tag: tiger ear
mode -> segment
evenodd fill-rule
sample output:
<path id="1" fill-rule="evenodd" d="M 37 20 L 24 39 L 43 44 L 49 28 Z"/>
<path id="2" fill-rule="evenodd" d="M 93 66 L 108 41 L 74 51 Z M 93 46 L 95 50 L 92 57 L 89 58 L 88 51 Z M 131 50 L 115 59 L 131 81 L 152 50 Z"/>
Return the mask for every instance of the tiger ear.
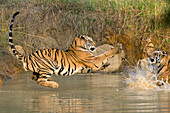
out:
<path id="1" fill-rule="evenodd" d="M 78 38 L 84 39 L 86 38 L 82 35 L 79 35 Z"/>
<path id="2" fill-rule="evenodd" d="M 81 34 L 79 38 L 84 39 L 86 38 L 82 35 Z"/>
<path id="3" fill-rule="evenodd" d="M 85 39 L 85 37 L 83 36 L 81 36 L 81 39 Z"/>

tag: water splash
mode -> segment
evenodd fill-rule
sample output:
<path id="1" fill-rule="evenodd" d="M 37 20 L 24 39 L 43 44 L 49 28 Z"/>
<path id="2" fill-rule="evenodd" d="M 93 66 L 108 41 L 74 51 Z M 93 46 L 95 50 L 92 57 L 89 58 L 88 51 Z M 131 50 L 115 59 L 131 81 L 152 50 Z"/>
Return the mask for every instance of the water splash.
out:
<path id="1" fill-rule="evenodd" d="M 132 69 L 129 69 L 129 70 L 128 76 L 130 77 L 126 77 L 126 80 L 125 80 L 128 85 L 131 88 L 140 89 L 151 90 L 149 89 L 164 90 L 169 90 L 170 92 L 170 85 L 167 81 L 166 83 L 164 82 L 162 81 L 164 80 L 157 80 L 157 75 L 153 72 L 155 72 L 155 69 L 153 65 L 144 65 L 146 66 L 141 68 L 137 67 L 137 66 Z M 158 81 L 159 82 L 160 82 L 164 84 L 165 85 L 161 86 L 156 85 Z"/>

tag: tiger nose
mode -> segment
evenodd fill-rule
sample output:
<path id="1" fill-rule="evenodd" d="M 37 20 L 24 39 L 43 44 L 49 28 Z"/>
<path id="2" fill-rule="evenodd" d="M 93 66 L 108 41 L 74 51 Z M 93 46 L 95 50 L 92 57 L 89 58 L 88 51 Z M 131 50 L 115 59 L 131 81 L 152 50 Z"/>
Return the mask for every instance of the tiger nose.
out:
<path id="1" fill-rule="evenodd" d="M 152 63 L 153 61 L 154 63 L 154 59 L 150 59 Z"/>
<path id="2" fill-rule="evenodd" d="M 89 49 L 91 50 L 92 51 L 96 48 L 93 47 Z"/>

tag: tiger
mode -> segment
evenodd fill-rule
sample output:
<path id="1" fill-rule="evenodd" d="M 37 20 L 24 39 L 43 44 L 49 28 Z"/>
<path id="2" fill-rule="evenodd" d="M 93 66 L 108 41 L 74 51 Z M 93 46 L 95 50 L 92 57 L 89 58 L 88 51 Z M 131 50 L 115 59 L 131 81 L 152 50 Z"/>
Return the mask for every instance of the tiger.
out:
<path id="1" fill-rule="evenodd" d="M 160 51 L 154 51 L 152 55 L 148 56 L 149 58 L 150 65 L 151 64 L 153 64 L 155 68 L 157 76 L 157 81 L 158 79 L 157 85 L 159 86 L 163 86 L 165 82 L 169 83 L 170 85 L 170 57 L 166 51 L 162 51 L 158 50 Z M 163 82 L 159 82 L 161 81 L 163 80 Z"/>
<path id="2" fill-rule="evenodd" d="M 107 61 L 108 59 L 112 57 L 116 54 L 120 53 L 122 46 L 119 44 L 117 45 L 113 48 L 109 50 L 104 53 L 97 56 L 94 56 L 91 52 L 96 50 L 95 44 L 96 45 L 94 41 L 89 37 L 84 35 L 80 35 L 75 38 L 70 45 L 67 50 L 53 49 L 55 48 L 43 49 L 37 50 L 28 55 L 24 55 L 20 53 L 17 51 L 13 42 L 12 33 L 13 21 L 14 23 L 15 16 L 19 14 L 19 12 L 17 12 L 13 14 L 10 25 L 9 36 L 9 44 L 12 51 L 14 55 L 21 62 L 22 62 L 24 70 L 27 71 L 32 71 L 33 73 L 32 79 L 34 80 L 40 85 L 53 88 L 58 88 L 59 84 L 51 79 L 51 75 L 54 74 L 56 75 L 67 76 L 75 74 L 81 72 L 86 69 L 95 71 L 100 69 Z"/>

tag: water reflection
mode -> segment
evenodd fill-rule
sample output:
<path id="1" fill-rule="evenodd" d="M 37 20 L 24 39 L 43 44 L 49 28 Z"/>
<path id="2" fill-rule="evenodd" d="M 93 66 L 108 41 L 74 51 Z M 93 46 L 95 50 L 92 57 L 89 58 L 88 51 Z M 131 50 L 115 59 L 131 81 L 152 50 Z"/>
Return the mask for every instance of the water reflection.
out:
<path id="1" fill-rule="evenodd" d="M 100 112 L 102 113 L 107 112 L 123 112 L 127 113 L 136 112 L 152 112 L 156 113 L 165 112 L 170 112 L 170 98 L 169 100 L 170 93 L 165 91 L 149 90 L 143 90 L 129 89 L 124 82 L 123 75 L 119 74 L 109 75 L 102 75 L 98 74 L 92 75 L 80 75 L 82 76 L 77 75 L 68 77 L 54 77 L 56 81 L 58 81 L 61 86 L 57 89 L 45 88 L 37 85 L 34 81 L 31 80 L 31 73 L 22 73 L 16 78 L 9 80 L 4 86 L 0 86 L 0 112 L 4 113 L 5 112 L 15 112 L 19 113 L 28 112 L 45 112 L 43 113 L 50 112 L 54 113 L 67 112 L 81 112 L 79 113 Z"/>

